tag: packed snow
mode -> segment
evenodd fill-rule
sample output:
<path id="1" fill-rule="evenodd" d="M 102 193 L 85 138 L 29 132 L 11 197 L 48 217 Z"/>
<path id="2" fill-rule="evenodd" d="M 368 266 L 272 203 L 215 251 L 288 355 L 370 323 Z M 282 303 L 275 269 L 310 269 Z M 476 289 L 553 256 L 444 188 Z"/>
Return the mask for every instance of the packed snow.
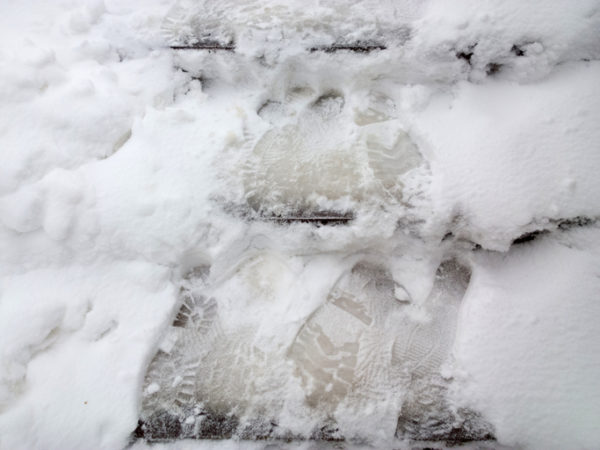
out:
<path id="1" fill-rule="evenodd" d="M 592 449 L 600 442 L 600 92 L 600 2 L 596 0 L 417 1 L 151 0 L 4 0 L 0 10 L 0 449 L 163 448 L 415 448 L 463 445 L 467 448 Z"/>

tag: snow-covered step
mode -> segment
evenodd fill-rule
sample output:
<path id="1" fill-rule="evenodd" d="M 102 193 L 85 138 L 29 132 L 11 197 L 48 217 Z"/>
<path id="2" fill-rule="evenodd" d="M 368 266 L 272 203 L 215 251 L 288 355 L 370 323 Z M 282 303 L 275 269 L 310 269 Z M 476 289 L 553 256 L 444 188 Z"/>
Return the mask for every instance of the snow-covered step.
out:
<path id="1" fill-rule="evenodd" d="M 448 360 L 455 333 L 456 319 L 470 276 L 469 269 L 455 259 L 446 260 L 437 270 L 430 293 L 419 305 L 413 304 L 405 288 L 399 285 L 386 266 L 368 257 L 359 261 L 332 283 L 328 293 L 315 310 L 305 317 L 294 334 L 270 335 L 268 346 L 261 349 L 261 316 L 252 308 L 238 318 L 217 317 L 218 305 L 228 303 L 215 294 L 214 303 L 198 300 L 208 297 L 189 295 L 201 289 L 211 291 L 210 282 L 189 279 L 182 290 L 182 302 L 173 327 L 182 330 L 168 355 L 161 351 L 156 356 L 146 377 L 141 420 L 137 435 L 149 441 L 186 438 L 227 439 L 234 436 L 244 439 L 308 439 L 343 440 L 370 439 L 368 428 L 358 433 L 344 421 L 364 419 L 364 409 L 381 408 L 377 416 L 380 428 L 385 422 L 400 440 L 459 442 L 491 439 L 493 430 L 478 413 L 468 410 L 452 411 L 446 400 L 447 383 L 441 376 L 441 366 Z M 261 271 L 276 269 L 270 264 L 258 266 L 251 259 L 240 267 L 229 284 L 246 290 L 252 289 L 244 275 L 249 270 L 260 270 L 254 275 L 263 276 Z M 223 324 L 222 332 L 211 340 L 201 337 L 207 331 L 189 318 L 204 315 Z M 290 427 L 290 422 L 306 420 L 305 414 L 314 417 L 317 422 L 300 431 Z M 261 314 L 277 307 L 276 298 L 272 298 Z M 428 316 L 419 318 L 411 308 L 420 308 Z M 268 291 L 255 291 L 254 295 L 265 296 Z M 298 400 L 303 406 L 298 410 L 298 405 L 289 409 Z M 340 407 L 347 412 L 339 416 Z M 271 284 L 260 289 L 272 289 Z"/>

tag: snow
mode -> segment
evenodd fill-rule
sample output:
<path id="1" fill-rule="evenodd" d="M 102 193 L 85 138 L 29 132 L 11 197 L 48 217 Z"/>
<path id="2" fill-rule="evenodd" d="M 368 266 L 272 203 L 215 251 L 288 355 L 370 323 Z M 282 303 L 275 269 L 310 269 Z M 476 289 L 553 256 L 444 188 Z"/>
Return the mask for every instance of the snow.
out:
<path id="1" fill-rule="evenodd" d="M 287 2 L 276 0 L 237 2 L 76 0 L 6 0 L 0 9 L 0 449 L 124 448 L 129 443 L 148 396 L 161 395 L 161 384 L 144 380 L 157 350 L 171 351 L 181 337 L 171 326 L 181 305 L 180 289 L 211 295 L 218 309 L 222 352 L 205 360 L 206 394 L 215 404 L 233 401 L 280 410 L 279 420 L 300 435 L 318 425 L 320 411 L 304 405 L 306 387 L 294 373 L 294 338 L 313 339 L 302 325 L 321 326 L 325 337 L 348 345 L 367 336 L 373 346 L 373 360 L 403 343 L 402 327 L 440 323 L 444 342 L 426 376 L 446 379 L 449 408 L 470 408 L 492 426 L 497 442 L 477 444 L 497 448 L 595 448 L 600 440 L 600 337 L 598 329 L 600 280 L 600 177 L 600 3 L 596 1 L 537 0 L 528 2 L 426 1 Z M 376 446 L 409 445 L 393 438 L 399 408 L 411 388 L 402 381 L 368 388 L 389 397 L 379 403 L 369 400 L 358 415 L 350 398 L 332 401 L 336 386 L 324 408 L 344 430 L 352 430 Z M 345 225 L 316 227 L 308 223 L 284 224 L 260 218 L 302 212 L 350 211 L 355 219 Z M 235 41 L 236 52 L 173 51 L 168 44 L 189 42 L 210 24 L 216 37 Z M 352 291 L 362 270 L 389 286 L 355 303 L 334 296 L 336 286 Z M 451 257 L 470 271 L 468 289 L 442 288 L 437 267 Z M 306 51 L 319 46 L 370 39 L 389 48 L 369 53 Z M 261 443 L 189 441 L 163 445 L 170 448 L 265 448 Z M 534 230 L 550 230 L 530 243 L 511 245 L 516 238 Z M 563 230 L 560 220 L 589 217 L 587 225 Z M 381 334 L 360 330 L 370 321 L 361 314 L 371 314 Z M 462 297 L 457 311 L 435 301 Z M 191 269 L 210 266 L 209 274 L 186 278 Z"/>
<path id="2" fill-rule="evenodd" d="M 555 448 L 562 446 L 573 448 L 592 448 L 596 445 L 597 419 L 600 414 L 600 383 L 597 376 L 600 366 L 597 343 L 600 337 L 598 329 L 591 324 L 600 309 L 597 297 L 600 287 L 599 255 L 598 251 L 599 231 L 594 229 L 576 231 L 560 237 L 545 237 L 536 248 L 527 245 L 503 255 L 492 254 L 479 256 L 473 282 L 465 299 L 461 320 L 470 325 L 460 333 L 456 343 L 456 354 L 465 382 L 457 394 L 472 398 L 493 422 L 500 441 L 512 445 L 527 443 L 532 447 Z"/>
<path id="3" fill-rule="evenodd" d="M 438 214 L 447 214 L 469 224 L 460 231 L 487 248 L 506 251 L 518 230 L 533 224 L 539 225 L 544 219 L 583 216 L 595 217 L 598 213 L 598 205 L 594 200 L 600 193 L 600 180 L 593 174 L 600 163 L 600 156 L 596 150 L 600 132 L 591 119 L 600 103 L 600 92 L 595 86 L 600 75 L 600 65 L 591 62 L 575 65 L 571 63 L 562 65 L 544 80 L 534 84 L 518 84 L 504 80 L 475 85 L 463 82 L 457 84 L 452 95 L 442 96 L 412 117 L 414 127 L 432 147 L 445 149 L 431 157 L 432 170 L 437 173 L 432 186 L 437 203 L 435 209 Z M 487 182 L 502 189 L 481 189 Z"/>
<path id="4" fill-rule="evenodd" d="M 137 368 L 146 364 L 147 355 L 139 349 L 152 344 L 171 308 L 170 298 L 173 294 L 166 269 L 148 263 L 132 261 L 33 270 L 23 274 L 2 277 L 2 381 L 1 402 L 5 412 L 2 417 L 2 446 L 16 448 L 66 448 L 87 447 L 92 440 L 98 447 L 110 448 L 121 447 L 131 425 L 137 420 L 137 392 L 128 387 L 138 385 L 140 374 Z M 143 299 L 147 304 L 142 309 L 133 299 Z"/>

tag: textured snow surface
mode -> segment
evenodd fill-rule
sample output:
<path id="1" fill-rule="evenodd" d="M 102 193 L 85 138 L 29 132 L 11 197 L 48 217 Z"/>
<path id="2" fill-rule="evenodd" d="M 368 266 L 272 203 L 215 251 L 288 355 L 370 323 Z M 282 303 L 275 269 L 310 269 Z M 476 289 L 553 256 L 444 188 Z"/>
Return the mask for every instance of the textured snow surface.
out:
<path id="1" fill-rule="evenodd" d="M 600 437 L 600 166 L 600 5 L 597 0 L 474 1 L 318 1 L 4 0 L 0 6 L 0 449 L 116 449 L 128 446 L 139 423 L 161 407 L 177 415 L 180 437 L 195 437 L 207 410 L 234 417 L 238 426 L 263 420 L 296 437 L 357 437 L 347 447 L 410 447 L 409 439 L 428 439 L 474 417 L 497 441 L 477 444 L 486 448 L 597 448 Z M 160 444 L 155 448 L 263 448 L 270 443 L 239 441 L 239 432 L 221 443 L 199 440 Z M 235 45 L 235 51 L 174 50 L 204 42 Z M 375 46 L 368 53 L 333 48 L 359 44 Z M 292 448 L 327 448 L 328 443 L 289 443 Z M 149 446 L 139 439 L 132 448 Z"/>

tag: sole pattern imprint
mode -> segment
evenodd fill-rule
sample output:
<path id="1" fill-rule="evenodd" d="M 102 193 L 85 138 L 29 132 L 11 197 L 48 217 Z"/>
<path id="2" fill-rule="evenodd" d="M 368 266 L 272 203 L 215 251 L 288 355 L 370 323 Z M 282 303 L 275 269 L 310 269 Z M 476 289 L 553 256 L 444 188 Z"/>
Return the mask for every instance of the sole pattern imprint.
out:
<path id="1" fill-rule="evenodd" d="M 393 298 L 393 281 L 390 274 L 382 267 L 365 263 L 359 263 L 348 273 L 341 277 L 329 294 L 325 303 L 312 315 L 301 329 L 290 349 L 288 356 L 295 363 L 310 405 L 328 407 L 332 409 L 349 396 L 357 394 L 360 386 L 375 384 L 370 378 L 376 378 L 377 368 L 364 379 L 359 376 L 359 369 L 364 363 L 364 353 L 361 349 L 371 347 L 378 339 L 387 312 L 397 306 Z"/>
<path id="2" fill-rule="evenodd" d="M 358 437 L 345 434 L 336 421 L 336 411 L 341 407 L 359 414 L 371 407 L 384 408 L 399 438 L 417 441 L 443 441 L 455 443 L 493 438 L 491 427 L 474 412 L 450 407 L 446 398 L 447 382 L 440 377 L 440 368 L 449 357 L 455 333 L 458 312 L 470 279 L 470 271 L 453 259 L 441 264 L 437 271 L 431 292 L 425 300 L 416 305 L 406 298 L 398 299 L 395 293 L 406 291 L 395 282 L 389 270 L 383 265 L 366 261 L 357 263 L 334 283 L 322 305 L 309 316 L 279 359 L 263 353 L 253 343 L 253 328 L 224 332 L 220 327 L 218 302 L 187 285 L 181 291 L 181 306 L 167 335 L 150 365 L 145 380 L 140 424 L 134 435 L 152 441 L 185 438 L 220 438 L 264 439 L 268 438 L 337 440 Z M 252 409 L 255 400 L 269 394 L 269 389 L 287 389 L 284 382 L 289 365 L 303 391 L 307 410 L 324 421 L 306 436 L 295 435 L 277 425 L 277 415 L 282 406 L 282 400 L 260 410 Z M 407 311 L 416 306 L 427 313 L 427 318 L 415 321 Z"/>

